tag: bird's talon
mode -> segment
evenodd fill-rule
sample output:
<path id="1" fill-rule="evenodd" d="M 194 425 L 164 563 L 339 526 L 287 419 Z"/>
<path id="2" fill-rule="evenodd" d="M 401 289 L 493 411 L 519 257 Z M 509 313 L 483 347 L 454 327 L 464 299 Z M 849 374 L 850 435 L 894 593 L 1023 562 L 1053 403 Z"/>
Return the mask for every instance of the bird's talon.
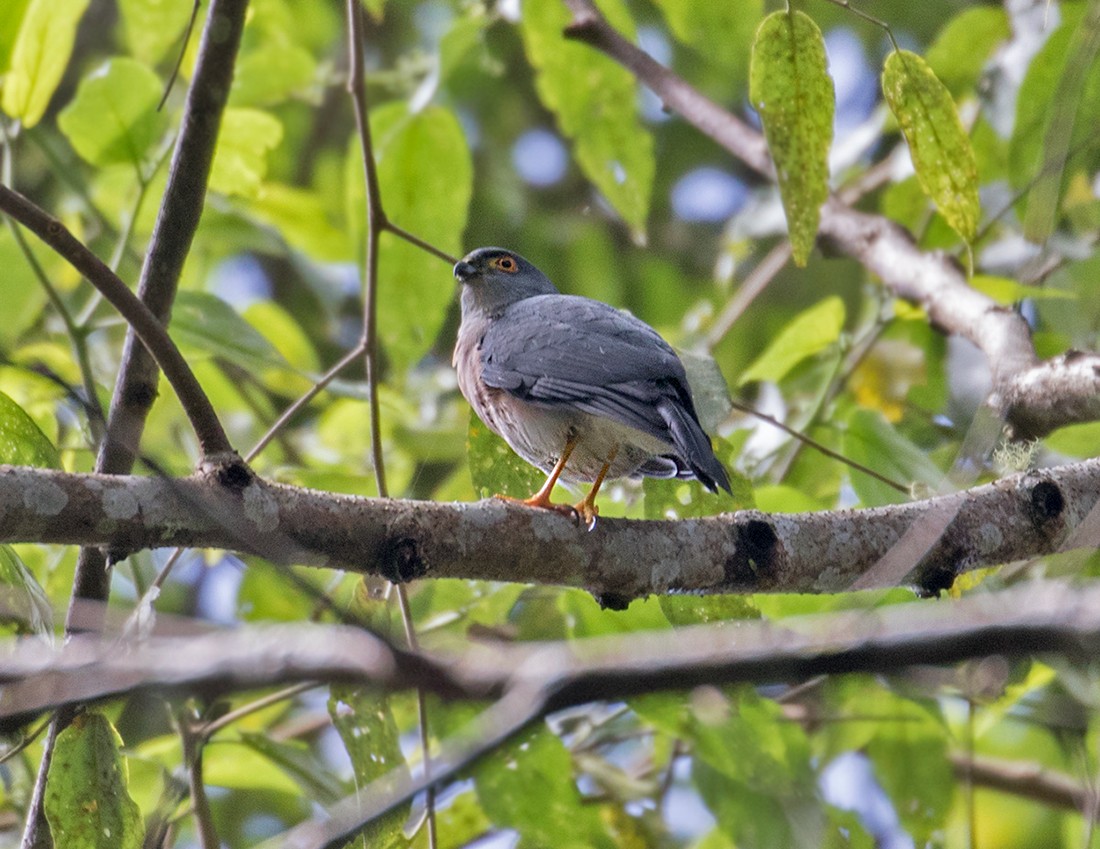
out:
<path id="1" fill-rule="evenodd" d="M 595 528 L 599 513 L 598 506 L 585 500 L 580 502 L 572 508 L 578 519 L 578 523 L 582 522 L 590 533 Z"/>

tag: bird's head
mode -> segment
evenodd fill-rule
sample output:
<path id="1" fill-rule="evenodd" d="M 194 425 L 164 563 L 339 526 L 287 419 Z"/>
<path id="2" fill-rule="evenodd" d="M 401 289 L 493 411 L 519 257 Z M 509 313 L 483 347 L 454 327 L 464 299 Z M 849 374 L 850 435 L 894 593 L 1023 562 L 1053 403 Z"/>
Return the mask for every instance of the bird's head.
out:
<path id="1" fill-rule="evenodd" d="M 463 286 L 462 299 L 463 311 L 478 309 L 488 312 L 495 312 L 514 302 L 537 295 L 558 293 L 557 289 L 538 268 L 516 253 L 498 247 L 483 247 L 470 252 L 454 266 L 454 276 Z"/>

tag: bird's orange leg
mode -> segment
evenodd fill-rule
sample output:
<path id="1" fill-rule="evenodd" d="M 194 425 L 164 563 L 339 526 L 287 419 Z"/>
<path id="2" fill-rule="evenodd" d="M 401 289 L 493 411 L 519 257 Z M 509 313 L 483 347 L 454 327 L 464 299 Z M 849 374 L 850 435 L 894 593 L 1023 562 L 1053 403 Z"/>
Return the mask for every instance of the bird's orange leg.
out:
<path id="1" fill-rule="evenodd" d="M 618 446 L 614 446 L 610 453 L 587 496 L 572 508 L 580 515 L 587 528 L 591 531 L 595 526 L 599 510 L 594 501 L 600 489 L 610 467 L 618 453 Z"/>
<path id="2" fill-rule="evenodd" d="M 535 494 L 525 499 L 514 498 L 509 496 L 497 495 L 496 497 L 505 500 L 518 502 L 527 506 L 557 511 L 575 517 L 578 513 L 572 506 L 552 503 L 550 497 L 552 491 L 563 471 L 578 442 L 576 436 L 569 438 L 559 459 L 549 474 L 545 483 Z"/>

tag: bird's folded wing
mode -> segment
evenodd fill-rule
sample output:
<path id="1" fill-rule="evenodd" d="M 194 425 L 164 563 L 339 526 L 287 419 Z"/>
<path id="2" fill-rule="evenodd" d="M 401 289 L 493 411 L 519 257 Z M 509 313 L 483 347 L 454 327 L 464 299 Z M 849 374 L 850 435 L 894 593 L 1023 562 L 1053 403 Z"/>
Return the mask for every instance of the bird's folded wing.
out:
<path id="1" fill-rule="evenodd" d="M 511 306 L 488 330 L 482 344 L 483 381 L 533 403 L 549 406 L 563 405 L 613 419 L 668 441 L 668 426 L 657 405 L 661 399 L 671 398 L 693 410 L 683 366 L 667 343 L 647 325 L 606 305 L 586 299 L 560 295 L 525 299 Z"/>

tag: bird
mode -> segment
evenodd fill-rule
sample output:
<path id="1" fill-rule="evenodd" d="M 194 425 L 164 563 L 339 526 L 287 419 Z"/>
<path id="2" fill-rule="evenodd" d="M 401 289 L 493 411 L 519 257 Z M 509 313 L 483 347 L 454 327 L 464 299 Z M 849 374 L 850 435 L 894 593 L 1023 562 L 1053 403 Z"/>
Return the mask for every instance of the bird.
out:
<path id="1" fill-rule="evenodd" d="M 570 514 L 593 530 L 598 512 L 595 499 L 604 480 L 625 477 L 697 479 L 711 491 L 731 491 L 729 475 L 717 458 L 698 417 L 683 364 L 669 344 L 648 324 L 601 301 L 560 292 L 543 272 L 517 253 L 498 247 L 480 247 L 456 262 L 452 272 L 461 285 L 461 316 L 453 360 L 460 390 L 482 422 L 526 461 L 548 474 L 543 487 L 520 503 Z M 586 497 L 573 506 L 552 503 L 550 495 L 559 479 L 568 484 L 593 483 Z"/>

